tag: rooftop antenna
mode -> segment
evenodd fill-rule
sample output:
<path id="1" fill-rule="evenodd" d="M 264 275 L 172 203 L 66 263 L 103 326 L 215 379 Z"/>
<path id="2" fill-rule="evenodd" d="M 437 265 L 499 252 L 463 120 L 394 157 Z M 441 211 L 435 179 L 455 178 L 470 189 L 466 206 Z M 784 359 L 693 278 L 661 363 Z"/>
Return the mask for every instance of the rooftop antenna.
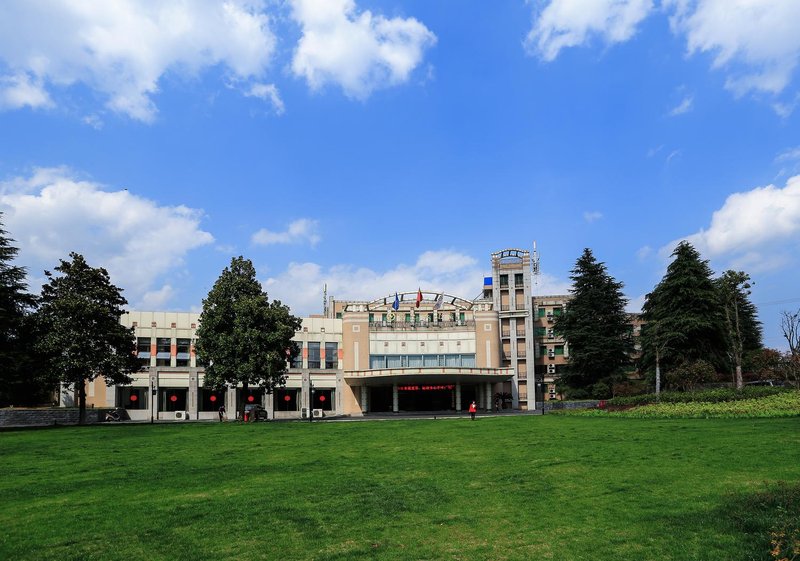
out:
<path id="1" fill-rule="evenodd" d="M 323 316 L 327 318 L 328 316 L 328 308 L 327 289 L 327 285 L 325 282 L 323 289 Z"/>
<path id="2" fill-rule="evenodd" d="M 533 281 L 535 285 L 538 285 L 538 282 L 540 274 L 540 258 L 539 254 L 537 250 L 536 242 L 534 239 L 533 244 L 533 250 L 531 260 L 531 270 L 533 277 Z"/>

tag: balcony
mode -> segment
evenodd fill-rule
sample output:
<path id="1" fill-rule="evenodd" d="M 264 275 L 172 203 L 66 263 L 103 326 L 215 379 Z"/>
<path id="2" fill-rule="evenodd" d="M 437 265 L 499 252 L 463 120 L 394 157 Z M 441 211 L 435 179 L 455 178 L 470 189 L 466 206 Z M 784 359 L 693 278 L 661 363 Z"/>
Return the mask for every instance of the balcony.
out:
<path id="1" fill-rule="evenodd" d="M 517 357 L 520 358 L 526 358 L 526 351 L 524 350 L 518 350 L 517 353 Z"/>
<path id="2" fill-rule="evenodd" d="M 517 338 L 523 338 L 527 335 L 526 334 L 525 330 L 517 330 L 516 333 Z"/>
<path id="3" fill-rule="evenodd" d="M 504 338 L 509 338 L 510 336 L 510 330 L 503 330 L 501 336 Z"/>

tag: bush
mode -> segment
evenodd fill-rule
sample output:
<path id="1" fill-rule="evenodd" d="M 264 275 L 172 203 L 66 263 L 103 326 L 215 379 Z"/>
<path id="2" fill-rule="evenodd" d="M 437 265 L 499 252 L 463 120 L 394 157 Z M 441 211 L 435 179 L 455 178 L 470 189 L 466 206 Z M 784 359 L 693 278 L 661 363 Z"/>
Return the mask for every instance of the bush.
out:
<path id="1" fill-rule="evenodd" d="M 657 395 L 653 393 L 640 395 L 616 397 L 608 401 L 610 405 L 635 406 L 656 403 L 683 403 L 700 402 L 713 403 L 754 399 L 774 395 L 793 390 L 785 388 L 768 386 L 749 386 L 739 390 L 732 388 L 721 388 L 709 390 L 700 390 L 685 392 L 669 391 Z"/>

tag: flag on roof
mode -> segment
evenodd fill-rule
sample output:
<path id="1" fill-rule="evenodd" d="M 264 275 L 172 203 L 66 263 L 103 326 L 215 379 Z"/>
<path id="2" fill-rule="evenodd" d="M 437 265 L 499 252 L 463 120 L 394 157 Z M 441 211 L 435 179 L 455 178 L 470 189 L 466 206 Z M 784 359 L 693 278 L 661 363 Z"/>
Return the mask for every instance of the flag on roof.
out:
<path id="1" fill-rule="evenodd" d="M 422 301 L 423 297 L 421 291 L 422 290 L 418 288 L 418 291 L 416 299 L 415 307 L 419 308 L 420 304 Z"/>
<path id="2" fill-rule="evenodd" d="M 400 306 L 400 303 L 399 298 L 397 293 L 396 291 L 395 298 L 395 299 L 392 305 L 392 309 L 396 311 L 398 311 Z"/>
<path id="3" fill-rule="evenodd" d="M 442 308 L 443 304 L 443 293 L 440 293 L 436 298 L 433 308 L 434 310 L 438 310 Z"/>

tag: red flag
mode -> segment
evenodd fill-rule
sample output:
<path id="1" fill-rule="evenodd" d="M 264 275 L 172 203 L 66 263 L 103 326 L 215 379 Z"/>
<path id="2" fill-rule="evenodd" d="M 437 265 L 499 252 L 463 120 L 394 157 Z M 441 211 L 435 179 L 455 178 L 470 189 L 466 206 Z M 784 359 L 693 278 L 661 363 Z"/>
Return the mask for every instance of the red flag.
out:
<path id="1" fill-rule="evenodd" d="M 418 309 L 423 298 L 422 294 L 420 289 L 418 287 L 418 294 L 417 294 L 415 307 Z"/>

